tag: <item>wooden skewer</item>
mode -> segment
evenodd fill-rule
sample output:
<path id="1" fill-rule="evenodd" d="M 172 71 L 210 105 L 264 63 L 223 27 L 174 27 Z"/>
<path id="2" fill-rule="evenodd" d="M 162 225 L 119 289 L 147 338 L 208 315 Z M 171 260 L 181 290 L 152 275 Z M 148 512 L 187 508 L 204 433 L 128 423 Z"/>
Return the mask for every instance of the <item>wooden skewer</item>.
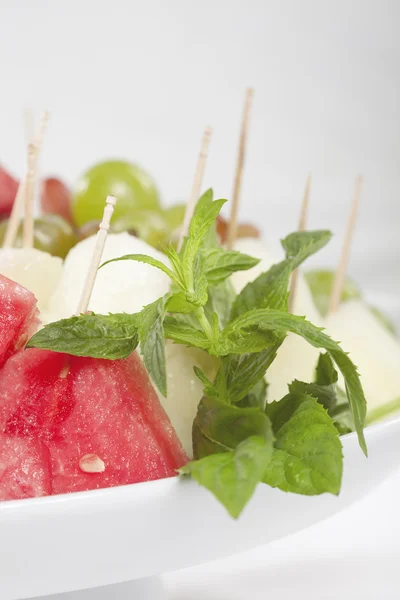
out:
<path id="1" fill-rule="evenodd" d="M 39 133 L 34 143 L 28 144 L 28 170 L 26 182 L 25 205 L 24 225 L 23 234 L 23 246 L 26 248 L 32 248 L 34 241 L 34 197 L 38 171 L 39 158 L 49 117 L 49 113 L 47 111 L 43 111 L 41 118 Z"/>
<path id="2" fill-rule="evenodd" d="M 20 219 L 22 214 L 25 200 L 26 188 L 26 176 L 20 182 L 14 202 L 8 223 L 6 232 L 3 243 L 3 248 L 10 248 L 14 245 L 20 223 Z"/>
<path id="3" fill-rule="evenodd" d="M 106 205 L 103 214 L 103 218 L 97 234 L 96 243 L 91 262 L 88 271 L 80 299 L 77 309 L 77 315 L 87 312 L 96 277 L 100 264 L 110 225 L 110 221 L 117 201 L 115 197 L 109 195 L 106 200 Z"/>
<path id="4" fill-rule="evenodd" d="M 212 131 L 211 127 L 206 127 L 203 134 L 200 152 L 199 154 L 194 178 L 191 193 L 186 209 L 183 222 L 180 233 L 178 244 L 178 252 L 181 250 L 184 239 L 188 232 L 191 219 L 193 215 L 196 204 L 201 192 L 201 188 L 207 159 L 209 146 L 211 141 Z"/>
<path id="5" fill-rule="evenodd" d="M 18 188 L 16 197 L 14 201 L 7 228 L 3 244 L 3 248 L 10 248 L 14 245 L 20 223 L 21 218 L 24 211 L 24 205 L 26 201 L 26 192 L 31 193 L 27 180 L 27 174 L 21 181 Z M 25 109 L 24 113 L 25 137 L 27 141 L 28 153 L 28 162 L 29 160 L 29 144 L 33 143 L 34 130 L 33 123 L 33 114 L 31 109 Z M 42 115 L 39 134 L 36 140 L 37 151 L 37 155 L 39 155 L 43 142 L 49 116 L 48 112 L 44 111 Z M 37 156 L 35 167 L 35 173 L 33 176 L 34 183 L 37 176 Z M 28 224 L 28 236 L 31 236 L 31 230 L 32 224 L 31 228 Z M 32 205 L 31 217 L 33 220 L 33 207 Z M 32 192 L 34 195 L 34 186 Z M 31 201 L 33 205 L 33 196 Z M 28 247 L 31 247 L 28 241 Z"/>
<path id="6" fill-rule="evenodd" d="M 34 197 L 36 164 L 38 149 L 36 145 L 31 142 L 28 146 L 28 168 L 25 187 L 25 210 L 23 232 L 23 248 L 32 248 L 34 240 L 34 226 L 33 207 Z"/>
<path id="7" fill-rule="evenodd" d="M 338 267 L 336 271 L 329 303 L 328 316 L 336 312 L 339 306 L 342 294 L 348 262 L 351 246 L 352 239 L 356 222 L 358 208 L 363 182 L 362 176 L 358 176 L 355 181 L 355 186 L 350 213 L 348 219 L 345 238 Z"/>
<path id="8" fill-rule="evenodd" d="M 227 248 L 232 249 L 235 242 L 237 231 L 237 222 L 239 205 L 242 176 L 245 158 L 249 121 L 254 91 L 251 87 L 246 90 L 245 101 L 243 111 L 242 121 L 238 152 L 232 199 L 232 205 L 229 225 L 227 239 Z"/>
<path id="9" fill-rule="evenodd" d="M 307 178 L 302 202 L 299 220 L 298 225 L 298 231 L 304 231 L 307 225 L 308 215 L 309 202 L 311 186 L 311 173 L 309 173 Z M 290 291 L 289 300 L 289 312 L 293 311 L 297 287 L 299 272 L 297 268 L 293 273 L 291 279 Z"/>

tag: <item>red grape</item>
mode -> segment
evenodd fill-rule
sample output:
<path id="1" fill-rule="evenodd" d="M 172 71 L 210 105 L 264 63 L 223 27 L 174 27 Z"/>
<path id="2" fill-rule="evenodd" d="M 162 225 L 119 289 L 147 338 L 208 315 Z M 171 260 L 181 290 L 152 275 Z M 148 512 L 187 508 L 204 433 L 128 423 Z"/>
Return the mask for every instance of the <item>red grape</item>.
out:
<path id="1" fill-rule="evenodd" d="M 19 184 L 19 181 L 9 174 L 4 168 L 0 166 L 0 219 L 6 217 L 10 215 Z"/>
<path id="2" fill-rule="evenodd" d="M 71 193 L 68 187 L 60 180 L 56 178 L 48 178 L 43 180 L 41 190 L 40 200 L 42 212 L 45 214 L 57 214 L 67 221 L 71 223 L 73 222 L 71 207 Z"/>

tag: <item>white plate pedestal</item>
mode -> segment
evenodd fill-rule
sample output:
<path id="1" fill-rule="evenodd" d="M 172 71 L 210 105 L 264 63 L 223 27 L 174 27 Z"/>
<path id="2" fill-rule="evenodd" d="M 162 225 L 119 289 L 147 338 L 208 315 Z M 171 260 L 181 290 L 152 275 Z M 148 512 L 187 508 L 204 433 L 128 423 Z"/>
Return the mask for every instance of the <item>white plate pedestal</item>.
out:
<path id="1" fill-rule="evenodd" d="M 93 588 L 81 591 L 58 594 L 34 599 L 35 600 L 166 600 L 167 597 L 164 590 L 160 577 L 149 577 L 119 584 L 110 585 L 98 588 Z"/>
<path id="2" fill-rule="evenodd" d="M 369 458 L 364 457 L 354 433 L 343 437 L 344 471 L 342 490 L 338 497 L 328 494 L 312 497 L 283 493 L 267 486 L 260 486 L 239 519 L 235 521 L 209 492 L 192 481 L 173 478 L 100 490 L 25 500 L 0 502 L 0 600 L 166 600 L 160 579 L 152 575 L 174 571 L 236 554 L 294 533 L 344 509 L 376 487 L 400 464 L 400 417 L 366 428 Z"/>

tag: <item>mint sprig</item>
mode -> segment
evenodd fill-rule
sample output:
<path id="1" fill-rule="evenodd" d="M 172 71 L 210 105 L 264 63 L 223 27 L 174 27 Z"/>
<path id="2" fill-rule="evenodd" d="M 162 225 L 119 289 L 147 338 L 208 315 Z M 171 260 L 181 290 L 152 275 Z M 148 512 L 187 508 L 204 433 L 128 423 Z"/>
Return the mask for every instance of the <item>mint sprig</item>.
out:
<path id="1" fill-rule="evenodd" d="M 302 318 L 288 313 L 288 290 L 291 273 L 329 241 L 331 234 L 325 230 L 290 234 L 282 242 L 286 258 L 250 283 L 237 296 L 228 278 L 234 271 L 251 269 L 259 260 L 235 251 L 224 250 L 217 243 L 215 220 L 226 200 L 213 200 L 212 190 L 208 190 L 198 201 L 187 236 L 179 253 L 172 247 L 164 249 L 169 265 L 145 255 L 131 254 L 107 262 L 103 266 L 119 260 L 133 260 L 143 262 L 161 270 L 171 278 L 171 292 L 134 315 L 82 315 L 47 325 L 32 338 L 28 345 L 76 355 L 113 359 L 126 357 L 139 343 L 144 363 L 155 384 L 163 394 L 167 393 L 167 368 L 164 349 L 165 339 L 204 351 L 218 358 L 220 365 L 216 377 L 211 382 L 198 367 L 194 371 L 205 387 L 193 427 L 194 460 L 179 471 L 184 475 L 190 475 L 222 501 L 232 516 L 238 516 L 259 482 L 302 494 L 338 493 L 342 474 L 342 458 L 339 432 L 348 431 L 349 421 L 356 428 L 361 448 L 367 453 L 363 432 L 366 404 L 356 367 L 342 348 L 320 329 Z M 328 352 L 320 357 L 314 382 L 289 382 L 289 394 L 278 402 L 266 405 L 268 370 L 288 332 L 297 334 L 314 346 Z M 337 375 L 333 361 L 345 377 L 346 398 L 337 387 Z"/>

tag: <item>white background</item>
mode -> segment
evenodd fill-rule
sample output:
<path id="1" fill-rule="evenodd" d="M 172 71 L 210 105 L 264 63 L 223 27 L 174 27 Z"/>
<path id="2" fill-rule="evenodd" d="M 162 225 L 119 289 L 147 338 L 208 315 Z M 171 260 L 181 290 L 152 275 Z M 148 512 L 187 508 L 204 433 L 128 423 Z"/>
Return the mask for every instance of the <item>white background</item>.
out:
<path id="1" fill-rule="evenodd" d="M 225 0 L 112 1 L 91 0 L 0 0 L 0 160 L 20 175 L 24 166 L 22 111 L 25 106 L 51 109 L 52 117 L 42 159 L 43 172 L 63 175 L 71 184 L 90 163 L 109 157 L 129 158 L 140 163 L 155 176 L 166 203 L 187 199 L 203 127 L 209 123 L 215 128 L 204 185 L 213 186 L 217 195 L 230 197 L 244 87 L 252 85 L 256 92 L 241 207 L 242 215 L 257 222 L 272 244 L 296 226 L 299 204 L 308 170 L 313 172 L 311 227 L 330 227 L 338 235 L 318 260 L 324 264 L 336 264 L 355 175 L 363 173 L 365 185 L 349 270 L 369 292 L 400 294 L 400 39 L 398 33 L 400 3 L 396 0 Z M 244 557 L 166 578 L 172 597 L 178 600 L 228 600 L 265 598 L 278 591 L 280 598 L 399 599 L 398 566 L 400 556 L 398 507 L 400 499 L 400 476 L 362 504 L 320 526 Z M 323 587 L 330 580 L 330 593 Z"/>
<path id="2" fill-rule="evenodd" d="M 400 273 L 397 257 L 400 253 L 400 84 L 399 1 L 393 0 L 153 0 L 0 0 L 0 160 L 21 173 L 24 157 L 21 111 L 25 105 L 52 110 L 52 121 L 43 156 L 43 171 L 63 174 L 71 182 L 91 163 L 103 158 L 119 156 L 140 162 L 155 176 L 166 202 L 187 199 L 203 127 L 209 123 L 215 128 L 205 183 L 214 187 L 216 194 L 230 197 L 244 89 L 250 84 L 256 91 L 253 118 L 243 190 L 242 214 L 257 220 L 273 244 L 296 226 L 299 204 L 308 170 L 313 172 L 311 227 L 330 227 L 338 235 L 319 260 L 335 265 L 356 173 L 365 175 L 365 187 L 352 256 L 351 271 L 365 287 L 400 293 Z"/>

